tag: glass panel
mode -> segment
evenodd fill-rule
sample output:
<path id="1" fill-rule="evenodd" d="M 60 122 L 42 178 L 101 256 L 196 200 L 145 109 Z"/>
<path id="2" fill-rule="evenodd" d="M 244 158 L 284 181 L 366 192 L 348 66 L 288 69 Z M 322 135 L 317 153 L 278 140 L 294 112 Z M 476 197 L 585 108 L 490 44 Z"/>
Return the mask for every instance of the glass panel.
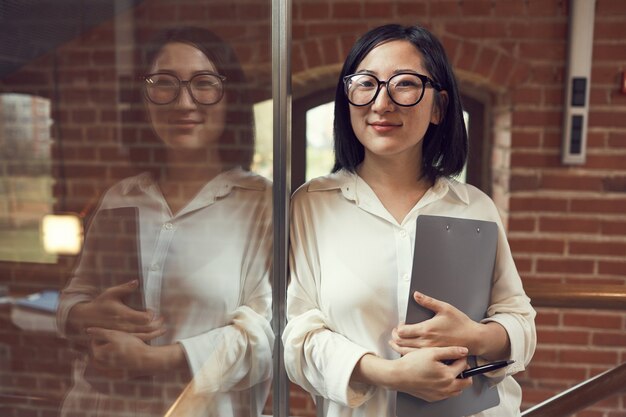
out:
<path id="1" fill-rule="evenodd" d="M 271 0 L 122 0 L 99 2 L 72 0 L 45 2 L 8 0 L 1 5 L 3 35 L 0 39 L 0 374 L 0 416 L 162 416 L 167 414 L 191 416 L 254 416 L 271 413 L 272 351 L 275 340 L 271 324 L 272 292 L 272 160 Z"/>
<path id="2" fill-rule="evenodd" d="M 330 102 L 310 109 L 306 112 L 306 138 L 307 142 L 306 157 L 306 181 L 314 178 L 325 175 L 331 172 L 334 163 L 333 142 L 332 132 L 333 126 L 333 120 L 334 102 Z"/>

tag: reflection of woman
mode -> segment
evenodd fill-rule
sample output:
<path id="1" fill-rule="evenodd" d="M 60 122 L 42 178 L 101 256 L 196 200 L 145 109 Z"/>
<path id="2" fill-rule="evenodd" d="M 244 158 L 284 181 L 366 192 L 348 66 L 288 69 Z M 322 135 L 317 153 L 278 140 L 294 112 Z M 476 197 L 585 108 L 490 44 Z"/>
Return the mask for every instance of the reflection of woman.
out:
<path id="1" fill-rule="evenodd" d="M 157 169 L 123 180 L 112 187 L 103 197 L 99 210 L 129 206 L 138 208 L 142 269 L 143 278 L 102 290 L 90 278 L 89 252 L 93 245 L 88 231 L 83 255 L 73 278 L 63 292 L 59 312 L 59 329 L 71 338 L 89 337 L 89 359 L 81 361 L 75 373 L 75 385 L 64 403 L 64 414 L 90 415 L 162 415 L 191 377 L 195 411 L 202 415 L 231 416 L 258 415 L 263 406 L 271 373 L 271 353 L 273 334 L 269 324 L 271 303 L 269 272 L 271 256 L 271 188 L 268 181 L 247 171 L 252 150 L 251 106 L 239 89 L 244 85 L 243 73 L 231 48 L 209 31 L 191 28 L 167 31 L 154 46 L 154 53 L 148 54 L 149 69 L 144 78 L 144 101 L 154 131 L 164 146 L 164 162 Z M 96 369 L 112 381 L 110 393 L 105 394 L 81 376 L 85 366 Z M 136 290 L 142 285 L 147 311 L 137 311 L 124 304 L 125 297 Z M 239 168 L 231 155 L 242 155 Z M 152 155 L 150 149 L 144 149 L 146 160 Z M 245 121 L 238 124 L 236 119 L 242 115 Z M 151 383 L 147 390 L 145 376 Z"/>
<path id="2" fill-rule="evenodd" d="M 337 87 L 334 130 L 336 161 L 334 173 L 305 184 L 293 196 L 291 244 L 291 279 L 287 303 L 288 324 L 283 335 L 286 367 L 290 378 L 311 393 L 325 398 L 324 411 L 326 416 L 395 416 L 395 391 L 407 392 L 431 402 L 459 394 L 471 384 L 471 380 L 455 378 L 467 366 L 466 355 L 477 355 L 479 360 L 514 359 L 514 366 L 490 374 L 489 381 L 498 384 L 500 406 L 481 412 L 480 416 L 518 416 L 522 391 L 510 375 L 524 369 L 535 348 L 534 312 L 524 292 L 509 249 L 497 211 L 491 200 L 477 189 L 450 178 L 461 171 L 466 157 L 467 139 L 455 80 L 441 44 L 425 28 L 390 25 L 373 29 L 357 41 L 344 64 Z M 495 221 L 500 231 L 490 305 L 485 319 L 479 324 L 452 306 L 416 292 L 415 301 L 436 313 L 433 319 L 414 325 L 404 325 L 417 218 L 421 213 Z"/>

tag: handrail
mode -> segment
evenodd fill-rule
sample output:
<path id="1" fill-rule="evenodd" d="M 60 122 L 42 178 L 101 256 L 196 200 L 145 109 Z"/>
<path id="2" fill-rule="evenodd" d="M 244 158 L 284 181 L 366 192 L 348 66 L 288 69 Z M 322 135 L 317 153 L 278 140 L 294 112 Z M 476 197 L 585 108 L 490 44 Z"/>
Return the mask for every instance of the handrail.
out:
<path id="1" fill-rule="evenodd" d="M 597 309 L 626 311 L 626 286 L 620 285 L 553 284 L 535 283 L 525 283 L 524 287 L 526 292 L 531 299 L 532 305 L 536 307 Z M 571 415 L 588 407 L 612 395 L 626 390 L 626 362 L 616 367 L 585 381 L 526 410 L 522 413 L 522 417 L 563 417 Z"/>
<path id="2" fill-rule="evenodd" d="M 611 395 L 621 392 L 626 391 L 626 362 L 613 369 L 607 371 L 577 385 L 526 410 L 522 413 L 522 417 L 552 417 L 556 416 L 563 417 L 568 416 L 582 410 L 595 403 Z"/>
<path id="3" fill-rule="evenodd" d="M 594 309 L 617 310 L 626 311 L 626 286 L 622 285 L 597 285 L 575 284 L 554 284 L 534 283 L 524 283 L 524 287 L 526 292 L 531 299 L 532 305 L 536 307 L 552 307 L 571 308 Z"/>

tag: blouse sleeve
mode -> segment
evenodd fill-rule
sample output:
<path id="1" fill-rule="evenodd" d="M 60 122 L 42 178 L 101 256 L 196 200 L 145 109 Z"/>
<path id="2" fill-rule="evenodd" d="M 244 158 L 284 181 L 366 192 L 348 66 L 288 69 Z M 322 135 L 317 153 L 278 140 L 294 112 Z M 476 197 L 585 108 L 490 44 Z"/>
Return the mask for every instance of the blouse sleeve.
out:
<path id="1" fill-rule="evenodd" d="M 526 366 L 530 361 L 534 353 L 536 345 L 536 332 L 534 320 L 536 313 L 523 289 L 522 282 L 515 265 L 503 226 L 496 211 L 495 217 L 498 224 L 498 242 L 494 272 L 494 280 L 492 289 L 491 304 L 488 309 L 486 318 L 482 320 L 483 323 L 496 322 L 503 326 L 507 333 L 510 341 L 510 359 L 516 361 L 511 366 L 486 374 L 490 379 L 490 383 L 495 384 L 507 376 L 524 370 Z M 478 358 L 479 364 L 486 363 L 484 359 Z"/>
<path id="2" fill-rule="evenodd" d="M 261 213 L 255 213 L 254 229 L 250 233 L 242 264 L 242 288 L 241 305 L 230 314 L 229 324 L 198 335 L 180 340 L 179 343 L 183 346 L 194 381 L 193 385 L 196 392 L 224 392 L 245 389 L 271 379 L 272 371 L 272 352 L 274 340 L 274 334 L 270 324 L 271 318 L 271 299 L 272 293 L 270 281 L 272 246 L 271 210 L 266 203 Z"/>
<path id="3" fill-rule="evenodd" d="M 328 321 L 320 307 L 320 301 L 318 297 L 319 263 L 315 234 L 310 213 L 296 195 L 292 207 L 290 242 L 290 260 L 291 280 L 287 295 L 287 315 L 288 323 L 283 334 L 285 365 L 288 377 L 313 395 L 319 395 L 346 406 L 357 407 L 365 402 L 374 394 L 376 387 L 362 384 L 350 384 L 350 378 L 354 368 L 362 356 L 372 352 L 331 330 L 332 326 Z"/>

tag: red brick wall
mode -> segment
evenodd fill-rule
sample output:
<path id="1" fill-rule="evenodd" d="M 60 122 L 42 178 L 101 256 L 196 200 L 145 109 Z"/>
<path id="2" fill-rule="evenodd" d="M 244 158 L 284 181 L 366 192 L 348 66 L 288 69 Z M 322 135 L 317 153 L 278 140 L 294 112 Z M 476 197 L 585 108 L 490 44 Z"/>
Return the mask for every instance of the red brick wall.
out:
<path id="1" fill-rule="evenodd" d="M 292 70 L 297 78 L 316 79 L 325 86 L 334 84 L 337 70 L 357 36 L 371 27 L 388 22 L 419 23 L 430 28 L 442 39 L 465 92 L 480 91 L 490 101 L 493 195 L 509 225 L 509 237 L 518 268 L 525 282 L 588 283 L 626 284 L 626 116 L 626 96 L 618 92 L 621 73 L 626 70 L 626 3 L 619 0 L 597 0 L 587 161 L 583 166 L 562 166 L 560 160 L 563 89 L 567 43 L 568 0 L 431 0 L 293 0 Z M 118 104 L 114 86 L 110 85 L 114 65 L 115 47 L 112 22 L 107 22 L 0 81 L 0 92 L 17 91 L 53 98 L 55 153 L 57 163 L 54 169 L 59 209 L 81 211 L 112 182 L 131 173 L 121 141 L 140 141 L 150 134 L 141 114 Z M 626 361 L 626 316 L 625 312 L 545 309 L 539 309 L 537 319 L 539 343 L 532 365 L 518 379 L 524 387 L 525 408 L 591 376 Z M 270 98 L 269 1 L 245 0 L 215 3 L 191 0 L 174 2 L 148 0 L 131 13 L 134 37 L 141 40 L 165 24 L 183 23 L 209 26 L 234 44 L 251 77 L 258 81 L 257 100 Z M 0 282 L 21 290 L 63 285 L 74 259 L 65 258 L 56 267 L 0 262 Z M 615 396 L 578 415 L 582 417 L 616 417 L 626 415 L 626 397 Z M 291 401 L 293 415 L 311 416 L 315 413 L 307 394 L 295 390 Z M 0 343 L 9 345 L 32 344 L 33 340 L 15 335 L 2 326 Z M 33 379 L 2 373 L 3 377 L 22 387 L 32 386 Z M 11 370 L 21 371 L 25 360 L 11 357 Z M 300 88 L 310 90 L 312 85 L 294 86 L 294 95 L 302 94 Z M 59 90 L 54 89 L 55 65 Z"/>

